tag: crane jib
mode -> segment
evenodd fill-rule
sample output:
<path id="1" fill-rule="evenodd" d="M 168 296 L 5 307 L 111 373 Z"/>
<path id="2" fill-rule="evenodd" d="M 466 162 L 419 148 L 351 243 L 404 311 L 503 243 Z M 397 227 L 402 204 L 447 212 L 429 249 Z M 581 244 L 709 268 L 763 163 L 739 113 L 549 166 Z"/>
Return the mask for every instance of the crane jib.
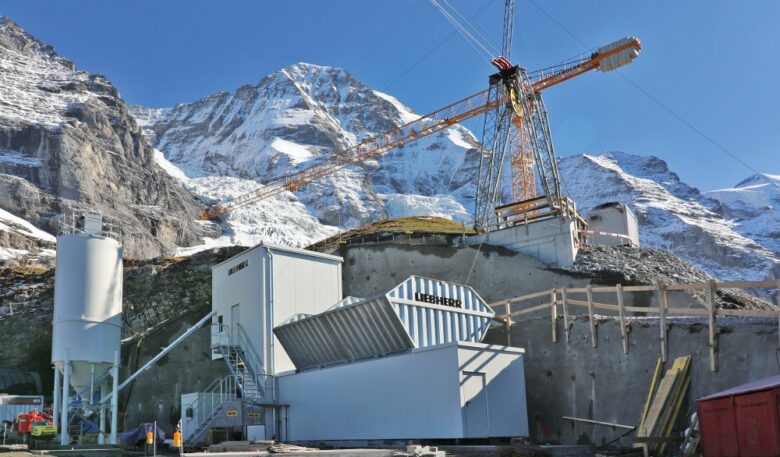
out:
<path id="1" fill-rule="evenodd" d="M 211 206 L 201 213 L 200 219 L 212 219 L 221 217 L 228 212 L 243 206 L 266 199 L 286 191 L 293 191 L 306 184 L 355 164 L 378 156 L 394 148 L 408 144 L 416 140 L 494 109 L 500 104 L 510 102 L 515 113 L 520 116 L 524 107 L 518 95 L 526 91 L 517 88 L 509 90 L 505 96 L 489 100 L 488 95 L 490 88 L 465 98 L 443 108 L 397 128 L 368 139 L 346 150 L 335 153 L 312 167 L 275 180 L 259 189 L 240 196 L 230 202 Z M 530 91 L 536 93 L 591 70 L 608 71 L 631 62 L 638 54 L 641 49 L 641 44 L 638 39 L 631 37 L 622 39 L 600 48 L 590 57 L 530 83 Z"/>

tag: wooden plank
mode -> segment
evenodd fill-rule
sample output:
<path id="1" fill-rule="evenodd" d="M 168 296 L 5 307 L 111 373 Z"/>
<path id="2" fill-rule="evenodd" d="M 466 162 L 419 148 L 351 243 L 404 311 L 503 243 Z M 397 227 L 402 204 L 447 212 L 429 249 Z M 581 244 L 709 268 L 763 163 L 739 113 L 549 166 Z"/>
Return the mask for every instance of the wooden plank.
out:
<path id="1" fill-rule="evenodd" d="M 552 289 L 550 292 L 551 298 L 551 312 L 552 334 L 552 342 L 558 342 L 557 325 L 557 311 L 556 294 L 556 290 Z"/>
<path id="2" fill-rule="evenodd" d="M 763 281 L 737 281 L 716 283 L 716 289 L 739 288 L 745 288 L 762 287 L 773 288 L 777 287 L 777 280 L 767 280 Z"/>
<path id="3" fill-rule="evenodd" d="M 618 305 L 619 319 L 620 331 L 624 354 L 628 354 L 629 349 L 627 335 L 627 330 L 625 320 L 624 299 L 622 287 L 619 283 L 615 288 L 616 292 Z"/>
<path id="4" fill-rule="evenodd" d="M 692 316 L 707 316 L 709 312 L 705 309 L 695 308 L 670 308 L 666 310 L 666 314 L 669 315 Z"/>
<path id="5" fill-rule="evenodd" d="M 663 364 L 660 358 L 657 361 L 654 372 L 643 409 L 642 414 L 640 419 L 640 423 L 637 428 L 637 436 L 641 436 L 640 433 L 643 433 L 645 421 L 655 393 L 656 388 L 658 384 L 661 374 Z"/>
<path id="6" fill-rule="evenodd" d="M 707 282 L 697 282 L 699 283 L 677 284 L 673 284 L 667 285 L 667 290 L 674 291 L 679 291 L 698 290 L 707 288 Z"/>
<path id="7" fill-rule="evenodd" d="M 672 368 L 669 369 L 660 381 L 656 392 L 649 406 L 645 420 L 642 425 L 642 428 L 638 430 L 637 436 L 644 437 L 653 436 L 655 431 L 660 425 L 665 405 L 668 403 L 673 392 L 673 387 L 679 372 L 676 361 Z"/>
<path id="8" fill-rule="evenodd" d="M 566 287 L 561 287 L 562 303 L 564 327 L 565 340 L 567 344 L 570 342 L 570 330 L 568 314 L 567 305 L 567 292 Z"/>
<path id="9" fill-rule="evenodd" d="M 592 289 L 591 289 L 593 293 L 615 293 L 616 291 L 616 287 L 609 287 L 601 286 L 599 287 L 592 287 Z"/>
<path id="10" fill-rule="evenodd" d="M 644 285 L 642 286 L 627 286 L 623 287 L 623 290 L 627 292 L 655 291 L 657 290 L 657 286 L 653 285 Z"/>
<path id="11" fill-rule="evenodd" d="M 594 319 L 593 304 L 591 287 L 589 284 L 586 288 L 589 318 L 592 347 L 596 349 L 597 345 L 596 328 Z"/>
<path id="12" fill-rule="evenodd" d="M 520 310 L 510 313 L 509 317 L 514 317 L 532 313 L 541 310 L 545 309 L 552 305 L 549 303 L 544 303 L 539 305 L 538 305 Z"/>
<path id="13" fill-rule="evenodd" d="M 659 333 L 661 352 L 661 357 L 664 363 L 667 361 L 667 346 L 666 311 L 668 308 L 667 293 L 664 285 L 658 285 L 659 299 Z"/>
<path id="14" fill-rule="evenodd" d="M 519 302 L 533 299 L 546 296 L 549 294 L 549 290 L 540 292 L 534 293 L 521 296 L 509 298 L 509 302 L 513 304 Z M 489 304 L 489 306 L 494 307 L 499 306 L 503 306 L 506 300 L 502 300 Z"/>
<path id="15" fill-rule="evenodd" d="M 712 372 L 718 372 L 718 340 L 717 336 L 718 332 L 716 322 L 715 281 L 710 279 L 707 283 L 707 303 L 708 307 L 707 311 L 708 317 L 709 342 L 710 362 L 710 368 Z"/>

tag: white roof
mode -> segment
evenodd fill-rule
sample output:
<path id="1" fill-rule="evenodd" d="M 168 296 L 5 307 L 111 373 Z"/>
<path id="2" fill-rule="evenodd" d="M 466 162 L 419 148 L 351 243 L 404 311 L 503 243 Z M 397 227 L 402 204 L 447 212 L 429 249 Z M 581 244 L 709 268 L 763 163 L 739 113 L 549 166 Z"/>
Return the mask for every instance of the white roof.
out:
<path id="1" fill-rule="evenodd" d="M 343 258 L 338 256 L 331 255 L 305 249 L 289 247 L 265 242 L 261 242 L 261 243 L 242 252 L 213 266 L 212 269 L 217 268 L 226 263 L 231 261 L 237 257 L 248 253 L 260 248 L 265 248 L 270 250 L 279 251 L 296 254 L 304 256 L 319 258 L 343 263 Z"/>

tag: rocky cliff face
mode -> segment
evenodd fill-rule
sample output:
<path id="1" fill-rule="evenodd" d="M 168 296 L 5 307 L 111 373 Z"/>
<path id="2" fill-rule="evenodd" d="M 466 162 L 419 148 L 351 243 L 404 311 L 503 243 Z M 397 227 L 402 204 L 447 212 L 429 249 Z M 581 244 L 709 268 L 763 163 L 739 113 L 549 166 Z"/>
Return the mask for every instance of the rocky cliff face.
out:
<path id="1" fill-rule="evenodd" d="M 56 231 L 58 219 L 66 212 L 81 210 L 97 211 L 120 222 L 127 257 L 149 257 L 172 252 L 177 246 L 193 244 L 210 231 L 194 222 L 201 206 L 182 186 L 159 168 L 153 158 L 153 149 L 146 145 L 140 129 L 113 85 L 102 76 L 77 70 L 72 63 L 56 54 L 52 47 L 33 38 L 8 19 L 0 17 L 0 208 L 52 233 Z M 19 247 L 7 240 L 5 247 Z"/>

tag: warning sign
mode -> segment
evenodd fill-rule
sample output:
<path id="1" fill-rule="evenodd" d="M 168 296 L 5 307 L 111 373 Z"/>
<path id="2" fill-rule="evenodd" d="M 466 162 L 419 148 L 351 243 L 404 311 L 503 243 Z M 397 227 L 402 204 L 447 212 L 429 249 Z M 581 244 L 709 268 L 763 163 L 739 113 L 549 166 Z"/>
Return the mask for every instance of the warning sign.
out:
<path id="1" fill-rule="evenodd" d="M 256 412 L 250 412 L 252 413 L 248 413 L 248 417 L 252 418 L 256 418 L 260 417 L 260 414 Z"/>
<path id="2" fill-rule="evenodd" d="M 229 417 L 234 417 L 238 416 L 238 411 L 236 410 L 227 410 L 226 412 L 226 416 Z"/>

